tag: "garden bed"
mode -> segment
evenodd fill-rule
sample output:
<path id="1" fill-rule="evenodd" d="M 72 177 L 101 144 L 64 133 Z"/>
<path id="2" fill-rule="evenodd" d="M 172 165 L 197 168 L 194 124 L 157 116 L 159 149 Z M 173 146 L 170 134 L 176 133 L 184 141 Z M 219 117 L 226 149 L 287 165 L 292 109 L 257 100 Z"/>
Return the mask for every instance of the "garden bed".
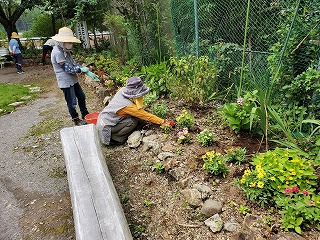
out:
<path id="1" fill-rule="evenodd" d="M 126 145 L 122 146 L 114 146 L 103 148 L 105 157 L 131 229 L 135 239 L 215 239 L 224 240 L 236 235 L 236 231 L 232 232 L 222 230 L 214 234 L 204 222 L 208 218 L 201 211 L 201 206 L 191 206 L 181 192 L 187 189 L 191 189 L 196 185 L 208 186 L 213 192 L 207 197 L 223 204 L 221 216 L 223 222 L 235 221 L 241 225 L 248 214 L 262 216 L 265 221 L 265 228 L 261 228 L 261 236 L 269 240 L 273 235 L 283 232 L 280 221 L 281 217 L 276 208 L 268 206 L 263 208 L 248 199 L 235 183 L 235 180 L 240 179 L 255 153 L 263 152 L 263 146 L 261 146 L 261 138 L 246 134 L 235 134 L 218 118 L 217 107 L 213 105 L 199 106 L 186 106 L 181 102 L 166 102 L 169 112 L 169 118 L 174 119 L 181 113 L 182 109 L 189 109 L 195 117 L 195 126 L 190 129 L 191 143 L 181 144 L 177 142 L 177 133 L 182 130 L 178 125 L 166 135 L 157 125 L 141 125 L 139 129 L 145 131 L 151 130 L 152 137 L 161 149 L 149 149 L 143 144 L 136 148 L 130 148 Z M 246 160 L 243 164 L 226 163 L 229 171 L 225 177 L 211 175 L 204 170 L 202 156 L 209 151 L 214 151 L 223 154 L 232 147 L 247 148 Z M 204 147 L 197 140 L 197 135 L 206 128 L 210 129 L 216 136 L 216 141 L 212 146 Z M 311 229 L 304 229 L 302 236 L 306 239 L 317 239 L 319 232 Z M 173 153 L 165 159 L 159 159 L 159 153 Z M 165 171 L 160 174 L 157 168 L 157 163 L 163 164 Z"/>

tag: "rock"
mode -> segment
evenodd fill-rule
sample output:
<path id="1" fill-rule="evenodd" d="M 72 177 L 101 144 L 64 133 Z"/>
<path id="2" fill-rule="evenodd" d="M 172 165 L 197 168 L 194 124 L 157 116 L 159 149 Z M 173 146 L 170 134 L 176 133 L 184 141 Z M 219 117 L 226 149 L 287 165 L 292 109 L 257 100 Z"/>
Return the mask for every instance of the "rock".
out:
<path id="1" fill-rule="evenodd" d="M 168 173 L 177 181 L 179 181 L 184 177 L 185 173 L 183 169 L 181 168 L 172 168 L 174 169 L 170 169 Z M 188 185 L 184 185 L 186 186 L 182 188 L 184 188 Z"/>
<path id="2" fill-rule="evenodd" d="M 204 221 L 205 225 L 209 227 L 212 232 L 217 233 L 215 232 L 219 232 L 221 231 L 223 226 L 223 222 L 220 216 L 218 215 L 220 214 L 216 214 L 206 220 Z"/>
<path id="3" fill-rule="evenodd" d="M 145 143 L 154 141 L 158 139 L 158 136 L 154 134 L 146 136 L 148 135 L 146 135 L 147 131 L 145 134 L 145 137 L 143 137 L 142 142 Z"/>
<path id="4" fill-rule="evenodd" d="M 208 186 L 199 184 L 195 184 L 193 187 L 193 188 L 198 190 L 201 194 L 202 195 L 202 199 L 205 199 L 209 197 L 213 192 Z"/>
<path id="5" fill-rule="evenodd" d="M 293 232 L 290 232 L 286 233 L 280 233 L 271 237 L 270 240 L 306 240 L 306 239 L 297 234 Z M 318 240 L 320 238 L 319 236 Z"/>
<path id="6" fill-rule="evenodd" d="M 241 226 L 238 222 L 237 223 L 235 219 L 231 219 L 231 220 L 224 224 L 224 230 L 228 231 L 229 232 L 239 232 L 241 230 Z"/>
<path id="7" fill-rule="evenodd" d="M 182 195 L 186 198 L 187 203 L 193 206 L 200 206 L 202 204 L 201 195 L 199 191 L 195 189 L 185 189 L 181 191 Z"/>
<path id="8" fill-rule="evenodd" d="M 17 107 L 22 105 L 25 103 L 23 102 L 15 102 L 8 105 L 10 106 Z"/>
<path id="9" fill-rule="evenodd" d="M 205 216 L 210 217 L 218 213 L 221 213 L 222 211 L 222 203 L 211 199 L 207 199 L 209 200 L 206 200 L 202 207 L 201 211 Z"/>
<path id="10" fill-rule="evenodd" d="M 142 137 L 142 136 L 140 132 L 141 131 L 134 131 L 128 138 L 127 143 L 130 148 L 136 148 L 140 145 Z"/>
<path id="11" fill-rule="evenodd" d="M 147 142 L 143 143 L 142 151 L 145 152 L 150 151 L 148 150 L 152 150 L 153 153 L 157 155 L 161 152 L 160 148 L 160 144 L 159 143 L 154 141 L 149 141 L 151 142 Z"/>
<path id="12" fill-rule="evenodd" d="M 265 222 L 265 221 L 262 216 L 259 216 L 248 214 L 245 218 L 242 225 L 242 231 L 237 233 L 233 236 L 232 240 L 238 240 L 242 239 L 249 240 L 265 240 L 264 233 L 265 232 L 267 231 L 268 227 Z"/>
<path id="13" fill-rule="evenodd" d="M 158 156 L 158 157 L 160 160 L 164 160 L 170 157 L 174 157 L 176 155 L 170 152 L 161 152 Z"/>
<path id="14" fill-rule="evenodd" d="M 31 99 L 31 96 L 24 96 L 20 98 L 22 99 L 20 100 L 27 100 Z"/>
<path id="15" fill-rule="evenodd" d="M 42 91 L 41 90 L 41 88 L 39 87 L 30 87 L 29 90 L 31 93 L 38 92 Z"/>

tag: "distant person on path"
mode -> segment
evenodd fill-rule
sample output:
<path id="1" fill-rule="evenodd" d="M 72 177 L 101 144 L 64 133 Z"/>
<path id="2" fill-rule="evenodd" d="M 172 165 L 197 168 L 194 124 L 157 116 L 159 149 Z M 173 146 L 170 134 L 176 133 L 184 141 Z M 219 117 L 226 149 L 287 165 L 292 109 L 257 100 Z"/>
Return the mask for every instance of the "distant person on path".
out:
<path id="1" fill-rule="evenodd" d="M 138 123 L 138 119 L 144 120 L 150 122 L 161 125 L 162 124 L 168 124 L 174 127 L 174 122 L 170 120 L 165 120 L 143 110 L 143 96 L 148 93 L 150 89 L 144 85 L 140 77 L 134 76 L 126 80 L 126 86 L 121 88 L 115 95 L 107 106 L 102 111 L 99 115 L 96 125 L 99 133 L 101 142 L 106 145 L 114 145 L 123 144 L 134 130 Z"/>
<path id="2" fill-rule="evenodd" d="M 50 38 L 44 43 L 43 48 L 43 50 L 41 64 L 43 65 L 47 64 L 46 63 L 47 54 L 50 52 L 51 53 L 53 49 L 53 47 L 55 44 L 55 40 L 54 40 L 51 38 Z"/>
<path id="3" fill-rule="evenodd" d="M 12 32 L 11 39 L 9 42 L 9 50 L 10 54 L 15 60 L 17 71 L 18 74 L 24 73 L 23 69 L 22 68 L 22 54 L 20 49 L 19 42 L 16 40 L 20 38 L 20 37 L 16 32 Z"/>
<path id="4" fill-rule="evenodd" d="M 62 27 L 64 28 L 60 28 L 58 34 L 57 34 L 51 38 L 56 41 L 56 44 L 53 48 L 51 55 L 51 60 L 58 84 L 58 87 L 63 91 L 69 112 L 75 125 L 81 125 L 86 124 L 85 117 L 89 113 L 86 106 L 86 97 L 79 83 L 77 74 L 82 72 L 86 73 L 89 72 L 89 68 L 80 66 L 72 57 L 71 52 L 74 43 L 80 43 L 81 41 L 74 36 L 72 30 L 66 27 Z M 77 102 L 78 102 L 81 113 L 82 120 L 79 118 L 79 114 L 76 110 Z"/>

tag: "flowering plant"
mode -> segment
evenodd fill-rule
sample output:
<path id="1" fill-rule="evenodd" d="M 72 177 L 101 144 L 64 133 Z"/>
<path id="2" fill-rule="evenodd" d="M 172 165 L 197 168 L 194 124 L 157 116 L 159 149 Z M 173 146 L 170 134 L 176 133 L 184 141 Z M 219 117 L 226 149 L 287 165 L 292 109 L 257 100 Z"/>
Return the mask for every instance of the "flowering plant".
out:
<path id="1" fill-rule="evenodd" d="M 255 115 L 254 110 L 256 106 L 256 99 L 254 96 L 254 94 L 248 93 L 242 98 L 242 97 L 238 98 L 236 102 L 231 103 L 227 103 L 223 106 L 221 110 L 223 118 L 228 122 L 228 124 L 235 133 L 239 133 L 242 130 L 247 130 L 251 129 L 251 122 L 252 122 Z"/>
<path id="2" fill-rule="evenodd" d="M 285 189 L 291 186 L 297 186 L 303 189 L 312 189 L 312 187 L 317 185 L 316 181 L 317 177 L 314 173 L 314 169 L 311 164 L 311 162 L 299 156 L 297 152 L 298 151 L 285 149 L 276 148 L 275 150 L 256 155 L 252 160 L 252 168 L 245 171 L 239 183 L 239 185 L 250 200 L 256 200 L 262 205 L 273 202 L 276 196 L 282 195 Z"/>
<path id="3" fill-rule="evenodd" d="M 188 128 L 189 129 L 193 127 L 195 122 L 194 117 L 191 113 L 184 109 L 180 115 L 176 118 L 177 124 L 178 125 L 184 128 Z"/>
<path id="4" fill-rule="evenodd" d="M 233 147 L 225 151 L 226 155 L 225 153 L 224 157 L 227 162 L 235 162 L 236 164 L 240 164 L 244 162 L 245 162 L 246 158 L 245 156 L 246 152 L 246 148 L 237 147 Z"/>
<path id="5" fill-rule="evenodd" d="M 214 151 L 211 151 L 207 152 L 202 156 L 202 160 L 204 161 L 203 169 L 204 169 L 210 174 L 219 176 L 220 175 L 224 177 L 226 176 L 226 174 L 230 171 L 227 167 L 224 159 L 220 153 Z"/>
<path id="6" fill-rule="evenodd" d="M 280 211 L 282 218 L 281 217 L 282 226 L 285 230 L 294 229 L 297 233 L 301 234 L 301 226 L 312 224 L 317 224 L 317 228 L 320 229 L 320 196 L 312 193 L 312 192 L 305 189 L 301 190 L 298 186 L 288 187 L 284 190 L 285 195 L 279 196 L 275 203 L 283 209 Z"/>
<path id="7" fill-rule="evenodd" d="M 177 137 L 178 135 L 178 143 L 183 144 L 192 142 L 191 141 L 191 137 L 189 131 L 188 133 L 188 128 L 183 128 L 183 131 L 178 132 Z"/>
<path id="8" fill-rule="evenodd" d="M 197 139 L 202 146 L 208 146 L 212 145 L 215 141 L 215 135 L 214 133 L 207 129 L 206 129 L 202 131 L 198 134 Z"/>

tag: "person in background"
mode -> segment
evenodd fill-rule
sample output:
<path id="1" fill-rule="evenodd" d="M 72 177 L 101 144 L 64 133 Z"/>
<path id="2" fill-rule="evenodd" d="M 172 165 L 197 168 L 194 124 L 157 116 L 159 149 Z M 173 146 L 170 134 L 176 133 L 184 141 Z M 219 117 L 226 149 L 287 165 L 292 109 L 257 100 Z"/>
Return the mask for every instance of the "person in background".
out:
<path id="1" fill-rule="evenodd" d="M 16 40 L 20 38 L 20 37 L 16 32 L 12 32 L 11 39 L 9 42 L 9 50 L 10 54 L 15 60 L 17 71 L 18 74 L 24 73 L 24 71 L 22 68 L 22 54 L 20 48 L 19 42 Z"/>
<path id="2" fill-rule="evenodd" d="M 51 53 L 53 49 L 53 47 L 55 44 L 55 40 L 54 40 L 51 38 L 50 38 L 44 43 L 43 48 L 42 59 L 40 64 L 43 65 L 47 64 L 46 63 L 46 59 L 47 55 L 49 52 Z"/>
<path id="3" fill-rule="evenodd" d="M 75 125 L 81 125 L 86 124 L 85 117 L 89 113 L 86 106 L 86 96 L 79 83 L 77 74 L 82 73 L 86 73 L 90 72 L 87 67 L 83 67 L 76 62 L 73 58 L 71 53 L 73 45 L 73 43 L 80 43 L 81 41 L 74 36 L 72 30 L 66 27 L 62 27 L 56 35 L 51 38 L 56 41 L 56 44 L 53 48 L 51 55 L 51 62 L 53 66 L 54 71 L 56 75 L 58 86 L 63 92 L 67 105 L 69 113 Z M 81 113 L 82 120 L 79 117 L 79 115 L 76 109 L 77 103 L 78 102 Z"/>
<path id="4" fill-rule="evenodd" d="M 134 130 L 138 123 L 138 119 L 144 120 L 150 122 L 160 125 L 165 124 L 170 124 L 173 128 L 174 122 L 170 120 L 165 120 L 143 110 L 143 96 L 148 93 L 150 89 L 144 85 L 140 77 L 134 76 L 126 80 L 126 86 L 119 89 L 108 105 L 99 114 L 96 126 L 97 127 L 101 142 L 106 145 L 114 145 L 123 144 Z"/>

